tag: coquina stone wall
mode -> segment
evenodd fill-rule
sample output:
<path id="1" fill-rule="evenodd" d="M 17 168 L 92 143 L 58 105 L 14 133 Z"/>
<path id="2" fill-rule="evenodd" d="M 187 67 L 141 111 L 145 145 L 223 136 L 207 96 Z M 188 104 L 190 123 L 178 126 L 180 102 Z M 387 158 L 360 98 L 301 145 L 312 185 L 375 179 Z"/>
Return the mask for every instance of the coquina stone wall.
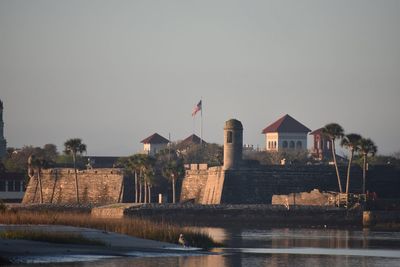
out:
<path id="1" fill-rule="evenodd" d="M 78 171 L 78 181 L 79 199 L 81 203 L 102 204 L 106 204 L 130 201 L 133 196 L 132 183 L 127 177 L 125 177 L 120 169 L 94 169 L 90 170 L 82 170 Z M 76 194 L 74 169 L 64 168 L 42 170 L 40 176 L 42 188 L 43 203 L 76 203 Z M 37 175 L 29 181 L 22 203 L 40 203 L 40 188 Z"/>
<path id="2" fill-rule="evenodd" d="M 204 192 L 203 188 L 205 188 L 208 176 L 208 170 L 206 169 L 202 169 L 194 168 L 189 170 L 188 170 L 184 179 L 182 182 L 181 200 L 187 200 L 185 201 L 194 200 L 198 200 L 203 198 Z"/>
<path id="3" fill-rule="evenodd" d="M 206 204 L 218 204 L 222 203 L 239 204 L 271 203 L 273 195 L 278 195 L 303 192 L 309 192 L 314 189 L 318 189 L 321 191 L 339 191 L 335 170 L 333 166 L 318 166 L 312 165 L 296 166 L 285 165 L 287 166 L 261 166 L 257 168 L 244 168 L 236 170 L 223 170 L 218 167 L 209 168 L 207 172 L 207 180 L 204 186 L 204 181 L 206 175 L 204 171 L 200 172 L 196 176 L 196 172 L 188 171 L 183 183 L 185 185 L 182 189 L 181 198 L 181 202 L 191 198 L 197 203 Z M 378 166 L 370 168 L 367 175 L 366 189 L 372 192 L 376 192 L 380 198 L 399 198 L 398 189 L 400 186 L 400 170 L 390 166 Z M 356 166 L 351 169 L 350 193 L 361 193 L 362 187 L 362 169 Z M 342 166 L 340 169 L 342 187 L 344 191 L 346 187 L 346 166 Z"/>

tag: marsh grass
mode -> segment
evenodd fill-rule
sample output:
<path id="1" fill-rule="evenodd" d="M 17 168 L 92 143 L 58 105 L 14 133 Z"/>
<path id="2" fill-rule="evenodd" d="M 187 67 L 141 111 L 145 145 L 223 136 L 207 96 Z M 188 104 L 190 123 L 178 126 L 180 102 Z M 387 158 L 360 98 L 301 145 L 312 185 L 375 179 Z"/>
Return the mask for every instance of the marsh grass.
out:
<path id="1" fill-rule="evenodd" d="M 27 240 L 40 241 L 54 243 L 69 244 L 92 245 L 96 245 L 105 246 L 106 244 L 100 240 L 90 239 L 86 238 L 79 234 L 65 233 L 59 232 L 55 233 L 55 232 L 31 231 L 27 230 L 21 231 L 8 231 L 0 232 L 0 238 L 5 239 L 22 239 Z"/>
<path id="2" fill-rule="evenodd" d="M 222 245 L 216 242 L 207 234 L 199 231 L 188 229 L 164 222 L 154 222 L 140 218 L 131 218 L 115 219 L 99 218 L 93 217 L 89 214 L 64 213 L 56 212 L 40 212 L 18 211 L 7 211 L 0 214 L 0 224 L 27 224 L 36 225 L 40 224 L 59 225 L 64 225 L 80 227 L 91 228 L 109 232 L 114 232 L 128 235 L 136 237 L 172 243 L 177 243 L 180 233 L 184 235 L 190 246 L 204 248 L 208 248 Z"/>

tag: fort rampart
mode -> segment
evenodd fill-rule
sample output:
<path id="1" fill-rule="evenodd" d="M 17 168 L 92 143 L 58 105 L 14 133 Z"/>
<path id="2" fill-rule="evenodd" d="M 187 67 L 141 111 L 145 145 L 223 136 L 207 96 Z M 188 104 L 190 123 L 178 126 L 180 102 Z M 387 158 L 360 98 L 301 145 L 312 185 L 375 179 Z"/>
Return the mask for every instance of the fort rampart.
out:
<path id="1" fill-rule="evenodd" d="M 78 171 L 78 179 L 79 199 L 81 203 L 104 204 L 123 202 L 131 201 L 133 197 L 132 184 L 127 177 L 125 177 L 120 169 L 94 169 L 90 170 L 82 170 Z M 76 203 L 76 197 L 75 176 L 74 169 L 63 168 L 50 169 L 42 170 L 40 176 L 42 187 L 42 193 L 43 203 Z M 40 203 L 40 187 L 37 174 L 29 182 L 22 203 Z"/>
<path id="2" fill-rule="evenodd" d="M 223 203 L 238 204 L 250 204 L 261 203 L 270 204 L 272 200 L 272 196 L 278 194 L 284 194 L 304 192 L 309 192 L 314 189 L 318 189 L 321 191 L 338 191 L 338 185 L 335 170 L 333 166 L 325 165 L 308 165 L 300 166 L 290 165 L 288 166 L 262 166 L 251 168 L 242 168 L 234 170 L 224 170 L 219 167 L 212 167 L 207 170 L 192 168 L 188 170 L 182 184 L 181 201 L 186 201 L 191 200 L 196 203 L 205 204 L 219 204 Z M 398 188 L 400 188 L 400 170 L 392 166 L 376 166 L 369 169 L 367 176 L 366 188 L 371 192 L 376 192 L 379 198 L 398 198 Z M 362 170 L 356 166 L 351 169 L 350 192 L 355 193 L 361 193 L 362 187 Z M 340 169 L 342 186 L 346 183 L 346 167 L 342 166 Z"/>

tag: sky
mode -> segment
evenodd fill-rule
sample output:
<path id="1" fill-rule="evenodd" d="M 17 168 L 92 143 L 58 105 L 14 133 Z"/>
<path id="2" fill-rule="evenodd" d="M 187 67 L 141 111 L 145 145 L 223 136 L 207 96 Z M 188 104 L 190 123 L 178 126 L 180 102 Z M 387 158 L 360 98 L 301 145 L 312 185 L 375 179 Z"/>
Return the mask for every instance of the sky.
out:
<path id="1" fill-rule="evenodd" d="M 244 143 L 263 148 L 265 142 L 262 129 L 284 115 L 289 114 L 312 130 L 331 122 L 340 123 L 347 133 L 358 133 L 375 141 L 379 154 L 391 154 L 400 150 L 400 1 L 337 0 L 333 1 L 205 0 L 158 1 L 48 0 L 0 0 L 0 98 L 4 103 L 5 138 L 9 147 L 36 146 L 53 143 L 62 151 L 64 142 L 69 138 L 80 137 L 87 146 L 87 155 L 106 156 L 124 156 L 139 152 L 142 148 L 141 140 L 156 132 L 174 141 L 183 139 L 194 133 L 200 135 L 201 114 L 191 117 L 192 110 L 199 100 L 203 100 L 203 139 L 208 142 L 223 143 L 223 127 L 226 120 L 233 118 L 240 120 L 244 127 Z"/>

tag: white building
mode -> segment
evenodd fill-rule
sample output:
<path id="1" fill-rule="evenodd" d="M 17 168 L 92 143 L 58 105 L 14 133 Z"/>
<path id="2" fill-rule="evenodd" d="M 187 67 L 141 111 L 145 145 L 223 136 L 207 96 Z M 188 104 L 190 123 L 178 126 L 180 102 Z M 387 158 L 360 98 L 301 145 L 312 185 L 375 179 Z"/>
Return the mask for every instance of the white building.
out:
<path id="1" fill-rule="evenodd" d="M 167 148 L 167 144 L 169 143 L 169 140 L 163 137 L 157 133 L 154 133 L 154 134 L 148 137 L 141 141 L 144 145 L 144 153 L 148 155 L 153 156 L 159 152 L 159 151 Z"/>
<path id="2" fill-rule="evenodd" d="M 265 147 L 267 151 L 297 150 L 303 150 L 307 149 L 307 135 L 311 130 L 290 116 L 287 114 L 276 121 L 265 128 L 262 132 L 262 134 L 265 134 Z"/>

